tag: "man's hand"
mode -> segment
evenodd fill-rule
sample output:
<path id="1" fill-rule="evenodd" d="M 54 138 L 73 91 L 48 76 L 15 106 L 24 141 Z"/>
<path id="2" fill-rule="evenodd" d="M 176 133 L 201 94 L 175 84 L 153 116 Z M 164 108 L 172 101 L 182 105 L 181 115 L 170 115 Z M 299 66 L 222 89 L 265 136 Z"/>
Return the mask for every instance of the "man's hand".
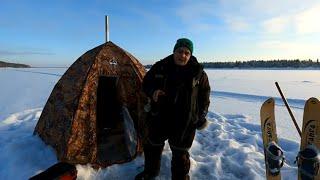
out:
<path id="1" fill-rule="evenodd" d="M 196 126 L 197 130 L 201 130 L 205 129 L 208 125 L 209 124 L 207 119 L 206 118 L 207 111 L 204 111 L 200 114 L 198 122 L 197 121 Z"/>
<path id="2" fill-rule="evenodd" d="M 196 127 L 197 125 L 196 129 L 197 127 L 197 130 L 202 130 L 206 128 L 207 128 L 208 124 L 209 124 L 207 120 L 203 120 L 205 121 L 201 121 L 197 123 Z"/>
<path id="3" fill-rule="evenodd" d="M 154 102 L 157 102 L 159 97 L 160 96 L 165 95 L 165 92 L 161 90 L 156 90 L 155 92 L 154 90 L 153 96 L 154 97 L 152 97 Z"/>

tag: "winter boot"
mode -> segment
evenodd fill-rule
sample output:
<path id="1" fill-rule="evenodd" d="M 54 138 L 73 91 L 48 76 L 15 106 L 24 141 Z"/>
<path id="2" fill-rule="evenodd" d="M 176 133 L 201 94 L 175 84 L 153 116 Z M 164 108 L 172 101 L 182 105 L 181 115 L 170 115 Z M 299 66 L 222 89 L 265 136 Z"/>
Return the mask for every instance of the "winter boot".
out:
<path id="1" fill-rule="evenodd" d="M 266 149 L 266 163 L 270 173 L 273 175 L 278 175 L 280 172 L 280 168 L 283 166 L 285 158 L 283 154 L 283 150 L 273 141 L 271 141 L 268 145 Z"/>
<path id="2" fill-rule="evenodd" d="M 135 176 L 135 180 L 156 180 L 154 179 L 158 176 L 156 175 L 149 174 L 144 171 Z"/>
<path id="3" fill-rule="evenodd" d="M 145 165 L 144 170 L 144 171 L 138 174 L 135 178 L 137 180 L 152 180 L 159 175 L 161 162 L 161 156 L 163 148 L 163 145 L 156 146 L 150 145 L 152 144 L 148 144 L 144 146 Z"/>
<path id="4" fill-rule="evenodd" d="M 185 175 L 181 176 L 172 176 L 172 180 L 190 180 L 190 176 L 188 175 Z"/>
<path id="5" fill-rule="evenodd" d="M 76 180 L 77 178 L 77 170 L 75 166 L 71 164 L 63 162 L 59 162 L 50 167 L 46 170 L 30 178 L 29 180 L 44 180 L 42 179 L 51 180 Z"/>
<path id="6" fill-rule="evenodd" d="M 306 148 L 299 152 L 298 157 L 297 155 L 298 169 L 301 174 L 301 178 L 303 179 L 310 180 L 308 179 L 313 180 L 315 176 L 317 176 L 319 172 L 319 167 L 320 161 L 319 152 L 317 148 L 313 145 L 308 145 Z"/>
<path id="7" fill-rule="evenodd" d="M 189 180 L 190 178 L 188 174 L 190 169 L 190 162 L 189 155 L 188 151 L 183 150 L 179 150 L 175 149 L 172 148 L 172 159 L 171 164 L 172 180 Z"/>

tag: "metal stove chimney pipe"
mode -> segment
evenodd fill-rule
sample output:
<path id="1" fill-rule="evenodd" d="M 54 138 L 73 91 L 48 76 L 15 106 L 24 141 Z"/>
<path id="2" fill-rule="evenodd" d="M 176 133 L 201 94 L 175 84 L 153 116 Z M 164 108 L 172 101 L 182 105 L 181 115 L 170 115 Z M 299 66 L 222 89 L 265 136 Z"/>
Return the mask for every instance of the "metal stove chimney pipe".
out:
<path id="1" fill-rule="evenodd" d="M 108 16 L 105 16 L 105 24 L 106 38 L 106 42 L 109 42 L 109 20 Z"/>

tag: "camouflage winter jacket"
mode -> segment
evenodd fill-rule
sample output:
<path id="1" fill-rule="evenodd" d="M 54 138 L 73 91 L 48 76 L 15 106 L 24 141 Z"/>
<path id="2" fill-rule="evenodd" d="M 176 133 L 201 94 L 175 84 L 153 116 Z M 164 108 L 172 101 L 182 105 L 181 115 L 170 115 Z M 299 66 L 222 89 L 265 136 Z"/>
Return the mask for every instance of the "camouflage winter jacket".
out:
<path id="1" fill-rule="evenodd" d="M 181 66 L 175 65 L 172 54 L 164 59 L 159 61 L 153 65 L 144 78 L 143 83 L 143 90 L 151 100 L 154 91 L 159 89 L 164 91 L 166 95 L 159 97 L 158 103 L 152 102 L 151 114 L 158 117 L 158 121 L 163 122 L 164 127 L 170 127 L 174 130 L 180 130 L 184 131 L 190 127 L 194 129 L 204 124 L 206 121 L 205 117 L 208 111 L 210 91 L 210 87 L 207 76 L 203 68 L 198 62 L 196 58 L 192 55 L 186 66 Z"/>

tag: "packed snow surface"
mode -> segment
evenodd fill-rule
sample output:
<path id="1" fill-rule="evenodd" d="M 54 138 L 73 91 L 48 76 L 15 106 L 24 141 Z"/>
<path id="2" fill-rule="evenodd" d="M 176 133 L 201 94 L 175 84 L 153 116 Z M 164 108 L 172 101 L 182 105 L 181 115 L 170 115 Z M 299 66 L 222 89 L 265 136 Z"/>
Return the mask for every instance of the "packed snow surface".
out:
<path id="1" fill-rule="evenodd" d="M 276 119 L 279 142 L 284 151 L 286 158 L 286 162 L 282 171 L 282 179 L 297 179 L 297 168 L 294 162 L 299 149 L 300 138 L 273 82 L 278 81 L 300 126 L 302 122 L 304 103 L 309 97 L 319 97 L 320 87 L 320 71 L 314 70 L 214 70 L 206 69 L 212 90 L 210 97 L 211 102 L 208 115 L 209 125 L 205 130 L 197 132 L 195 140 L 190 150 L 191 160 L 191 167 L 190 174 L 192 179 L 265 179 L 265 168 L 260 123 L 260 108 L 262 103 L 270 97 L 274 97 L 276 101 Z M 61 68 L 31 68 L 25 69 L 3 68 L 0 72 L 0 163 L 0 179 L 26 179 L 46 169 L 58 161 L 52 148 L 44 144 L 39 137 L 33 135 L 33 131 L 43 108 L 55 84 L 67 69 Z M 143 155 L 128 163 L 119 165 L 114 165 L 105 169 L 96 170 L 87 165 L 77 165 L 78 179 L 134 179 L 135 175 L 143 170 Z M 169 146 L 166 144 L 162 157 L 161 171 L 159 179 L 170 179 L 171 175 L 170 168 L 171 152 Z"/>

